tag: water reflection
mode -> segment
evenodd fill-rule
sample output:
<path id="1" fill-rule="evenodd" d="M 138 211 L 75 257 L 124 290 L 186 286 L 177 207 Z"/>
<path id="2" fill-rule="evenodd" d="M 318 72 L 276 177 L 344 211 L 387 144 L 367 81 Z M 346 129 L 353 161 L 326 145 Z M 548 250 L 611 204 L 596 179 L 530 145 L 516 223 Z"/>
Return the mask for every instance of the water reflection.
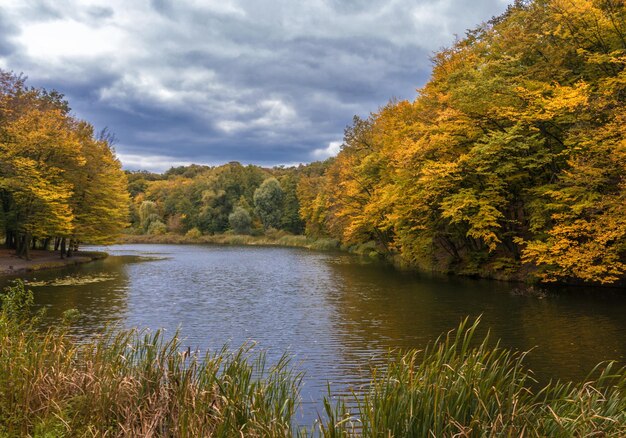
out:
<path id="1" fill-rule="evenodd" d="M 565 294 L 548 293 L 547 297 L 521 296 L 514 293 L 517 285 L 502 282 L 473 280 L 402 273 L 383 267 L 337 263 L 333 265 L 335 276 L 342 278 L 334 304 L 338 314 L 336 323 L 343 337 L 342 344 L 355 346 L 345 352 L 347 364 L 358 360 L 359 347 L 369 351 L 383 351 L 388 348 L 422 348 L 441 334 L 457 326 L 464 317 L 474 318 L 481 315 L 481 335 L 489 331 L 494 340 L 501 339 L 502 345 L 521 351 L 533 350 L 527 357 L 526 363 L 536 374 L 540 381 L 546 382 L 551 379 L 583 380 L 599 361 L 615 360 L 626 363 L 626 323 L 624 316 L 626 309 L 624 291 L 588 290 L 578 289 Z"/>
<path id="2" fill-rule="evenodd" d="M 36 308 L 46 310 L 42 322 L 43 326 L 52 326 L 61 322 L 64 312 L 70 309 L 78 309 L 80 316 L 72 328 L 73 335 L 86 337 L 102 331 L 107 324 L 123 323 L 128 313 L 128 299 L 129 281 L 128 270 L 132 263 L 150 260 L 137 256 L 119 256 L 96 261 L 85 265 L 68 267 L 61 270 L 41 271 L 24 276 L 27 287 L 34 291 Z M 16 278 L 3 278 L 0 282 L 2 287 L 12 282 Z"/>
<path id="3" fill-rule="evenodd" d="M 304 423 L 313 420 L 329 380 L 337 391 L 346 392 L 366 379 L 371 365 L 384 359 L 389 349 L 422 348 L 441 334 L 457 326 L 463 318 L 483 316 L 482 333 L 488 330 L 506 346 L 525 351 L 535 348 L 526 361 L 540 379 L 559 378 L 581 380 L 601 360 L 615 359 L 625 362 L 626 354 L 625 298 L 623 291 L 611 293 L 578 290 L 565 296 L 549 294 L 544 298 L 515 295 L 514 284 L 402 273 L 382 264 L 361 262 L 349 255 L 280 248 L 156 245 L 126 245 L 107 248 L 111 255 L 108 259 L 60 271 L 36 273 L 30 280 L 45 281 L 68 277 L 105 279 L 95 283 L 35 287 L 37 305 L 49 308 L 46 323 L 57 324 L 66 309 L 77 308 L 82 316 L 74 328 L 77 334 L 87 335 L 98 331 L 111 321 L 127 327 L 164 328 L 171 334 L 178 329 L 189 347 L 220 348 L 225 342 L 235 346 L 250 340 L 258 342 L 258 347 L 268 351 L 271 361 L 287 350 L 306 373 L 303 395 L 305 402 Z"/>

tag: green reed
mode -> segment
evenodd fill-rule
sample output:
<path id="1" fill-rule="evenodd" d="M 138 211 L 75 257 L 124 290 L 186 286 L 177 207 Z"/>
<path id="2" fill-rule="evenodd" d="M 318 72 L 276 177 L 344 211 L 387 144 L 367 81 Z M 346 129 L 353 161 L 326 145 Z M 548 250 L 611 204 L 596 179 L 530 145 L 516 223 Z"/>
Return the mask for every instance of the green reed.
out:
<path id="1" fill-rule="evenodd" d="M 232 351 L 226 348 L 203 354 L 183 348 L 178 336 L 166 338 L 162 331 L 112 330 L 86 343 L 78 343 L 67 333 L 72 314 L 57 328 L 42 331 L 37 329 L 39 315 L 31 313 L 32 293 L 25 291 L 22 283 L 17 283 L 2 295 L 0 314 L 0 436 L 145 436 L 286 437 L 290 436 L 357 437 L 582 436 L 626 436 L 626 371 L 611 363 L 599 367 L 584 384 L 553 382 L 538 390 L 531 372 L 523 366 L 524 354 L 513 352 L 491 342 L 489 336 L 479 339 L 474 335 L 480 321 L 464 321 L 457 330 L 449 332 L 423 351 L 412 351 L 390 357 L 386 366 L 373 369 L 370 384 L 354 391 L 353 398 L 332 397 L 331 390 L 323 402 L 324 410 L 318 421 L 307 430 L 294 425 L 294 417 L 299 407 L 302 375 L 294 371 L 287 355 L 269 365 L 264 354 L 253 352 L 251 343 Z"/>
<path id="2" fill-rule="evenodd" d="M 411 437 L 554 436 L 558 437 L 589 436 L 626 436 L 626 370 L 610 363 L 596 369 L 585 383 L 577 386 L 570 383 L 553 382 L 535 392 L 536 383 L 530 371 L 523 366 L 524 355 L 491 344 L 488 335 L 479 342 L 474 338 L 479 319 L 471 324 L 466 320 L 455 330 L 442 337 L 423 351 L 411 351 L 390 359 L 385 369 L 373 369 L 370 385 L 354 393 L 351 410 L 344 400 L 332 406 L 329 397 L 325 401 L 326 416 L 318 421 L 317 430 L 323 437 Z"/>
<path id="3" fill-rule="evenodd" d="M 177 335 L 167 340 L 162 332 L 112 331 L 86 344 L 75 343 L 63 327 L 41 333 L 35 330 L 32 319 L 26 318 L 24 312 L 33 297 L 18 284 L 5 295 L 0 321 L 0 435 L 13 436 L 41 435 L 56 436 L 291 436 L 293 418 L 299 397 L 300 376 L 291 370 L 287 356 L 268 367 L 264 353 L 252 354 L 252 345 L 245 345 L 234 351 L 224 349 L 211 353 L 201 354 L 183 348 Z"/>

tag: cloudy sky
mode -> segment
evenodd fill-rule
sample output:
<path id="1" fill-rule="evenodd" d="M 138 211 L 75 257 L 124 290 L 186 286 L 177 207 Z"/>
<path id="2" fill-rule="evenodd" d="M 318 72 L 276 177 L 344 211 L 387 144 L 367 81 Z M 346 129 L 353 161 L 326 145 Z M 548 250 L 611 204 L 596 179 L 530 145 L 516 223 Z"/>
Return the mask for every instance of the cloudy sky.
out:
<path id="1" fill-rule="evenodd" d="M 431 53 L 453 42 L 455 36 L 505 10 L 508 0 L 113 0 L 0 0 L 0 68 L 28 75 L 30 85 L 57 89 L 66 95 L 75 114 L 101 128 L 108 126 L 118 137 L 117 152 L 126 168 L 160 170 L 186 163 L 219 164 L 233 160 L 264 165 L 291 164 L 322 159 L 338 151 L 344 129 L 355 114 L 366 116 L 393 97 L 412 100 L 429 75 Z"/>

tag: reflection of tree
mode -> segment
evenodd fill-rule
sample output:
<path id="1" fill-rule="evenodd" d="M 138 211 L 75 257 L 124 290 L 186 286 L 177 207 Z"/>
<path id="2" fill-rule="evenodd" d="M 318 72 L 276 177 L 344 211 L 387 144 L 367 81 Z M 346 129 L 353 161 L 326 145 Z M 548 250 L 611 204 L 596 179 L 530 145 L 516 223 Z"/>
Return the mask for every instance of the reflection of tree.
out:
<path id="1" fill-rule="evenodd" d="M 578 295 L 542 298 L 517 296 L 510 294 L 515 285 L 498 282 L 404 274 L 390 268 L 374 264 L 330 263 L 338 288 L 327 300 L 334 310 L 333 323 L 340 341 L 346 347 L 341 351 L 346 364 L 363 363 L 365 357 L 382 354 L 391 348 L 423 348 L 441 334 L 456 327 L 463 318 L 482 316 L 481 335 L 489 331 L 494 341 L 500 339 L 503 346 L 522 351 L 532 350 L 525 363 L 543 380 L 555 377 L 580 380 L 600 361 L 612 359 L 625 360 L 623 309 L 619 299 L 603 301 L 596 296 Z"/>
<path id="2" fill-rule="evenodd" d="M 537 349 L 530 354 L 527 362 L 539 377 L 573 379 L 581 379 L 601 361 L 616 360 L 626 364 L 626 352 L 624 320 L 624 306 L 614 306 L 591 299 L 576 299 L 572 297 L 564 297 L 563 299 L 545 300 L 536 300 L 525 305 L 519 319 L 520 335 L 523 339 L 523 343 L 530 346 L 537 345 Z"/>

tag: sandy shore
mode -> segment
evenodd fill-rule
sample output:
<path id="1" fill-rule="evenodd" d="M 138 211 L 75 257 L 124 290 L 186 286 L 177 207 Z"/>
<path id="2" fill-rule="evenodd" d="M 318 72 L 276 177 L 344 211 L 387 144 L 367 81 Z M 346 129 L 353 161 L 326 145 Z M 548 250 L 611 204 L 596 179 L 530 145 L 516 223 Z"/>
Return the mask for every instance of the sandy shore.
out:
<path id="1" fill-rule="evenodd" d="M 61 259 L 58 252 L 39 250 L 35 250 L 31 251 L 31 260 L 20 259 L 15 254 L 16 251 L 2 248 L 0 251 L 0 275 L 14 275 L 26 272 L 48 269 L 60 268 L 71 265 L 86 263 L 95 260 L 105 258 L 108 254 L 100 252 L 79 252 L 69 258 Z"/>

